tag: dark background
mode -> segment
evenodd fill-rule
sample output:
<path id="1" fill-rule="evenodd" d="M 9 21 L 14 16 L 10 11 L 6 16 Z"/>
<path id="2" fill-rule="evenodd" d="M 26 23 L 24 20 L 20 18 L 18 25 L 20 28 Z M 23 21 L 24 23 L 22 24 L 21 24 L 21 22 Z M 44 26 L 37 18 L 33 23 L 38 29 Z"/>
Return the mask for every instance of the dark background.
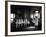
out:
<path id="1" fill-rule="evenodd" d="M 11 32 L 18 31 L 30 31 L 41 30 L 42 29 L 41 26 L 42 26 L 41 21 L 42 17 L 41 16 L 41 6 L 28 6 L 16 5 L 11 5 L 11 13 L 15 14 L 15 18 L 13 22 L 12 24 L 11 22 Z M 38 20 L 41 20 L 37 23 L 40 25 L 36 26 L 34 24 L 31 20 L 29 25 L 28 24 L 24 26 L 20 27 L 22 26 L 18 26 L 18 28 L 16 28 L 16 23 L 15 25 L 16 19 L 22 18 L 23 20 L 25 18 L 24 15 L 25 14 L 27 14 L 27 18 L 26 16 L 27 19 L 32 20 L 29 16 L 30 16 L 30 12 L 32 14 L 36 13 L 34 12 L 38 10 L 40 14 L 40 19 Z M 33 29 L 24 29 L 31 26 L 34 26 L 37 28 Z M 24 25 L 24 24 L 23 23 L 23 25 Z"/>

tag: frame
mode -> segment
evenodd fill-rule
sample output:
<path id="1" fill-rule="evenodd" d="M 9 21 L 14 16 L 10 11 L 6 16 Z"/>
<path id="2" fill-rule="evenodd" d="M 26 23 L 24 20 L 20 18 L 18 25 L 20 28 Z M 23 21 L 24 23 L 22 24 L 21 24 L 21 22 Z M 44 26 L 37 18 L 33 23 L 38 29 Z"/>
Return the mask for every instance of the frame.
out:
<path id="1" fill-rule="evenodd" d="M 24 2 L 24 1 L 23 2 L 22 1 L 5 1 L 5 34 L 6 36 L 20 36 L 20 35 L 37 35 L 37 34 L 45 34 L 45 3 L 40 3 L 40 2 Z M 30 10 L 32 11 L 32 10 L 35 12 L 36 11 L 37 13 L 39 9 L 41 10 L 41 12 L 39 11 L 39 14 L 40 14 L 40 19 L 41 21 L 40 20 L 41 30 L 38 29 L 31 29 L 31 30 L 30 29 L 27 29 L 27 30 L 17 30 L 16 27 L 15 28 L 14 30 L 16 29 L 16 31 L 11 31 L 12 30 L 12 27 L 11 27 L 11 22 L 13 19 L 14 18 L 14 15 L 13 14 L 14 14 L 14 8 L 17 8 L 15 10 L 17 10 L 18 11 L 18 8 L 21 11 L 19 8 L 19 6 L 20 8 L 23 9 L 22 11 L 24 10 L 27 9 L 26 11 L 28 12 L 28 8 L 31 8 Z M 36 27 L 37 28 L 37 26 L 34 27 L 34 26 L 33 27 L 31 26 L 31 28 L 35 28 Z M 34 18 L 36 14 L 34 13 Z M 15 15 L 17 14 L 15 13 Z M 20 15 L 21 17 L 22 15 Z M 33 13 L 30 13 L 33 14 Z M 15 7 L 13 8 L 13 7 Z M 29 7 L 27 8 L 27 7 Z M 38 8 L 40 8 L 38 9 Z M 18 19 L 18 17 L 17 18 Z M 22 8 L 21 8 L 22 7 Z M 26 7 L 26 8 L 25 8 Z M 32 8 L 31 8 L 32 7 Z M 11 8 L 12 8 L 12 9 Z M 24 8 L 24 9 L 23 9 Z M 13 12 L 12 12 L 13 11 Z M 13 13 L 13 14 L 12 13 Z M 23 13 L 24 14 L 24 13 Z M 39 17 L 39 16 L 38 16 Z M 32 18 L 33 18 L 33 17 Z M 12 19 L 11 18 L 12 18 Z M 17 23 L 18 24 L 18 23 Z M 24 23 L 25 24 L 25 23 Z M 12 26 L 13 26 L 13 25 Z M 15 25 L 16 26 L 16 25 Z M 19 26 L 18 26 L 19 27 Z M 28 27 L 28 26 L 27 26 Z"/>

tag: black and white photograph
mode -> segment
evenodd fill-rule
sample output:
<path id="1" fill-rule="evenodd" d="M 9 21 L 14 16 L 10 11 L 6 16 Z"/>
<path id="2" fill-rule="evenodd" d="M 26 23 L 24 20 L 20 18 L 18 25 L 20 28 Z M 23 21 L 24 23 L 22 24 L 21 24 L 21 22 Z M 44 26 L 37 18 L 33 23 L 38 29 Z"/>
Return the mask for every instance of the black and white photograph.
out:
<path id="1" fill-rule="evenodd" d="M 8 7 L 7 5 L 8 9 L 8 26 L 7 24 L 8 28 L 8 35 L 20 35 L 27 34 L 31 34 L 44 33 L 44 17 L 45 19 L 44 14 L 44 4 L 36 3 L 32 3 L 24 2 L 26 3 L 22 2 L 8 2 Z"/>
<path id="2" fill-rule="evenodd" d="M 30 31 L 39 30 L 43 29 L 41 28 L 42 26 L 41 24 L 42 22 L 41 18 L 42 20 L 41 15 L 41 8 L 42 10 L 41 6 L 29 6 L 17 5 L 11 5 L 11 14 L 10 12 L 11 16 L 11 19 L 10 17 L 11 23 L 11 32 L 20 31 Z"/>

